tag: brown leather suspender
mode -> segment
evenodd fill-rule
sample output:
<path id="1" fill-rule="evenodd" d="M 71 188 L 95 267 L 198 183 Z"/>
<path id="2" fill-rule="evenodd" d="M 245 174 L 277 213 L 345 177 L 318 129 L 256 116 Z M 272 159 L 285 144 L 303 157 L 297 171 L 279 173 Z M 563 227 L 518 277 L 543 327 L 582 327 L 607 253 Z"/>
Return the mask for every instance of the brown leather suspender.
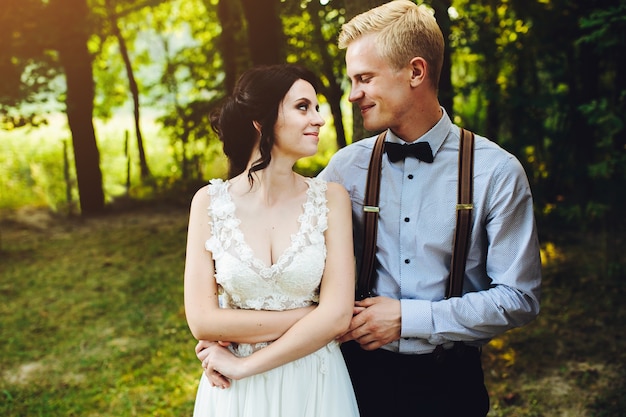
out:
<path id="1" fill-rule="evenodd" d="M 381 167 L 381 163 L 386 131 L 384 131 L 379 134 L 373 148 L 368 173 L 364 202 L 364 229 L 363 254 L 357 280 L 356 299 L 359 300 L 369 297 L 373 286 L 373 277 L 375 268 L 377 227 L 379 212 L 378 204 L 379 198 Z"/>
<path id="2" fill-rule="evenodd" d="M 451 265 L 451 271 L 446 292 L 446 298 L 462 295 L 462 290 L 465 267 L 467 257 L 469 237 L 471 228 L 472 210 L 473 165 L 474 133 L 461 128 L 459 156 L 459 181 L 456 211 L 457 215 L 457 223 L 455 232 Z M 379 198 L 382 154 L 386 131 L 382 131 L 377 138 L 371 156 L 367 180 L 364 203 L 364 239 L 360 270 L 358 274 L 356 296 L 358 300 L 371 296 L 375 263 L 377 228 L 379 213 Z"/>
<path id="3" fill-rule="evenodd" d="M 456 217 L 456 226 L 453 247 L 450 276 L 446 293 L 446 298 L 457 297 L 462 296 L 462 290 L 470 236 L 473 205 L 472 199 L 473 191 L 473 166 L 474 134 L 462 128 L 461 129 L 459 157 Z"/>

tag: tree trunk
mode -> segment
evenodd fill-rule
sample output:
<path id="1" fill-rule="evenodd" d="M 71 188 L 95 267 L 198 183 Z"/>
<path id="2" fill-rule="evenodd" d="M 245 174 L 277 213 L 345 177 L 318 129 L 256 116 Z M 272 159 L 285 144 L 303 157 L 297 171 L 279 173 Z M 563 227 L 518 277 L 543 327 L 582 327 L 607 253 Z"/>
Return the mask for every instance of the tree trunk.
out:
<path id="1" fill-rule="evenodd" d="M 451 0 L 432 1 L 432 6 L 435 11 L 435 16 L 443 34 L 445 44 L 443 65 L 440 77 L 439 88 L 439 99 L 441 104 L 447 111 L 452 120 L 454 117 L 454 113 L 453 102 L 454 94 L 451 77 L 451 66 L 452 68 L 450 44 L 451 22 L 448 11 L 452 4 Z"/>
<path id="2" fill-rule="evenodd" d="M 253 65 L 265 65 L 278 64 L 284 62 L 284 46 L 285 42 L 282 22 L 279 13 L 279 8 L 280 0 L 241 0 L 245 17 L 247 21 L 248 35 L 248 44 Z"/>
<path id="3" fill-rule="evenodd" d="M 489 0 L 488 3 L 493 19 L 490 25 L 484 24 L 485 30 L 489 34 L 485 37 L 492 42 L 492 47 L 484 50 L 484 68 L 487 101 L 486 116 L 486 127 L 485 132 L 487 137 L 498 140 L 501 127 L 501 111 L 502 101 L 500 85 L 498 79 L 502 63 L 499 56 L 497 42 L 498 32 L 494 29 L 500 26 L 500 19 L 497 13 L 499 5 L 499 1 L 495 0 Z"/>
<path id="4" fill-rule="evenodd" d="M 220 0 L 217 7 L 217 12 L 222 30 L 218 43 L 222 57 L 224 62 L 223 66 L 225 74 L 225 92 L 228 94 L 232 92 L 238 77 L 244 68 L 244 64 L 249 62 L 249 54 L 247 50 L 247 45 L 242 41 L 243 37 L 241 36 L 244 32 L 244 25 L 240 3 L 232 0 Z"/>
<path id="5" fill-rule="evenodd" d="M 87 48 L 88 34 L 88 9 L 86 0 L 51 0 L 49 6 L 52 12 L 50 19 L 59 18 L 55 25 L 58 31 L 58 48 L 60 61 L 65 73 L 67 86 L 66 97 L 66 110 L 74 148 L 76 171 L 82 214 L 87 215 L 99 212 L 104 209 L 104 196 L 100 166 L 99 154 L 93 124 L 94 83 L 92 71 L 92 58 Z"/>
<path id="6" fill-rule="evenodd" d="M 122 35 L 118 25 L 117 16 L 115 12 L 114 7 L 110 0 L 105 0 L 107 11 L 112 32 L 118 41 L 120 51 L 125 67 L 129 83 L 129 88 L 132 96 L 134 108 L 134 115 L 136 138 L 140 164 L 140 175 L 142 180 L 148 180 L 151 176 L 146 157 L 140 125 L 140 111 L 139 92 L 138 88 L 125 40 Z"/>

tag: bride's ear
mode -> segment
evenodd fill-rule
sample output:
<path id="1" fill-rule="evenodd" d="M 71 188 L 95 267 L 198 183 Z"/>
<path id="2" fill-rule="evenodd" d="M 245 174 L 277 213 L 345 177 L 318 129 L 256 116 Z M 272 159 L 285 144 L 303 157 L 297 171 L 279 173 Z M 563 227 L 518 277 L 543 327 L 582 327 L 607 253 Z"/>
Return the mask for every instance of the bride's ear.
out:
<path id="1" fill-rule="evenodd" d="M 262 127 L 260 123 L 256 121 L 253 121 L 254 128 L 256 129 L 259 134 L 261 134 L 261 131 Z"/>

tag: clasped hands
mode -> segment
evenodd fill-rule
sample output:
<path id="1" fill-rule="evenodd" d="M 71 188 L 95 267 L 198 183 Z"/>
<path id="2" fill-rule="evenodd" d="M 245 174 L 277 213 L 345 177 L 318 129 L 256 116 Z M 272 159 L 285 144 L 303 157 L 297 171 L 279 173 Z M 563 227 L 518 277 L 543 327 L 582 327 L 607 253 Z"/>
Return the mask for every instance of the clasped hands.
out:
<path id="1" fill-rule="evenodd" d="M 206 376 L 212 386 L 224 389 L 230 387 L 231 379 L 240 379 L 244 377 L 242 364 L 245 358 L 240 358 L 234 355 L 228 348 L 231 342 L 215 342 L 200 340 L 196 345 L 195 350 L 196 356 L 201 362 Z"/>
<path id="2" fill-rule="evenodd" d="M 399 339 L 401 330 L 401 305 L 399 300 L 381 296 L 377 296 L 355 302 L 352 319 L 348 330 L 336 339 L 341 343 L 354 340 L 365 350 L 375 350 L 382 346 Z M 244 358 L 237 357 L 227 348 L 231 342 L 213 342 L 200 340 L 195 347 L 196 356 L 201 361 L 205 374 L 212 386 L 223 388 L 229 388 L 232 379 L 240 379 L 247 376 L 244 371 Z"/>
<path id="3" fill-rule="evenodd" d="M 382 296 L 368 298 L 355 302 L 352 319 L 348 331 L 341 336 L 337 340 L 342 343 L 352 340 L 356 341 L 364 350 L 375 350 L 389 343 L 399 339 L 401 334 L 401 305 L 399 300 Z"/>

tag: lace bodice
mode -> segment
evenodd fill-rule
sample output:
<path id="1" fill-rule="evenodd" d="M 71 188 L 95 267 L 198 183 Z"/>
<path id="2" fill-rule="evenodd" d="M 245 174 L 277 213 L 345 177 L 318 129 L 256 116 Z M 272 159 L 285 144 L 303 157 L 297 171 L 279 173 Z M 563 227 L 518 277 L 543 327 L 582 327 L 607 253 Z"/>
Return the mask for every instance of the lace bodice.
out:
<path id="1" fill-rule="evenodd" d="M 291 236 L 291 244 L 273 265 L 267 266 L 255 256 L 239 228 L 240 220 L 236 217 L 235 206 L 229 192 L 229 181 L 212 180 L 208 188 L 211 199 L 209 210 L 209 219 L 213 235 L 206 243 L 205 248 L 212 252 L 216 267 L 216 280 L 223 290 L 224 307 L 245 309 L 268 310 L 284 310 L 311 305 L 319 300 L 319 288 L 326 257 L 324 233 L 327 227 L 326 182 L 320 179 L 306 179 L 308 186 L 307 197 L 298 220 L 299 224 L 299 231 Z"/>

